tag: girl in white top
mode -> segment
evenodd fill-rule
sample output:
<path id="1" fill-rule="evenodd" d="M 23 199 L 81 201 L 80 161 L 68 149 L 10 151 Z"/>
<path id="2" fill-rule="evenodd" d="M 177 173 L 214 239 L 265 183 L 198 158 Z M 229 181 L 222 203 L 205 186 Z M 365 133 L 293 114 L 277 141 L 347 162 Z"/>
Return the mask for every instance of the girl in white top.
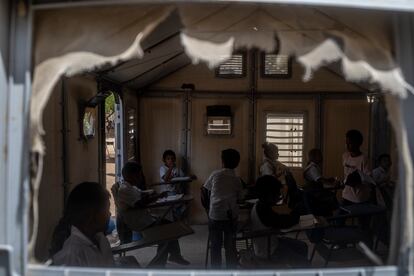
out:
<path id="1" fill-rule="evenodd" d="M 346 140 L 347 152 L 343 153 L 342 159 L 344 170 L 344 182 L 346 182 L 349 175 L 357 170 L 362 174 L 368 176 L 370 173 L 368 161 L 367 159 L 361 151 L 360 148 L 363 142 L 363 136 L 360 131 L 356 130 L 349 130 L 346 134 Z M 358 203 L 366 201 L 367 197 L 366 193 L 363 195 L 358 196 L 359 192 L 357 191 L 358 187 L 353 187 L 346 185 L 342 193 L 343 199 L 351 202 L 352 203 Z M 367 182 L 369 181 L 363 181 L 362 185 L 368 185 Z M 367 191 L 370 189 L 363 189 Z"/>

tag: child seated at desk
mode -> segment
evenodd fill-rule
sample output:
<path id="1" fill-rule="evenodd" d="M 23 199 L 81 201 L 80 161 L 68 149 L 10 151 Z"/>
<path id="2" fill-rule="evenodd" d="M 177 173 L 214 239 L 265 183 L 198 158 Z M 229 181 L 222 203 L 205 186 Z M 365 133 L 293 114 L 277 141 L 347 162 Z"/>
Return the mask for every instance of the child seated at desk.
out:
<path id="1" fill-rule="evenodd" d="M 376 183 L 380 190 L 384 198 L 387 208 L 391 209 L 392 205 L 392 201 L 394 192 L 395 182 L 391 180 L 391 176 L 390 169 L 392 165 L 391 156 L 388 154 L 381 154 L 378 159 L 379 166 L 372 171 L 372 175 L 373 179 Z"/>
<path id="2" fill-rule="evenodd" d="M 332 215 L 333 210 L 337 209 L 338 206 L 335 193 L 332 192 L 324 188 L 334 188 L 336 180 L 333 178 L 327 178 L 322 175 L 322 171 L 321 167 L 323 159 L 322 156 L 322 152 L 318 149 L 311 149 L 308 154 L 308 164 L 303 173 L 305 182 L 304 188 L 305 200 L 305 204 L 308 210 L 311 213 L 315 215 L 326 216 Z"/>
<path id="3" fill-rule="evenodd" d="M 151 226 L 156 222 L 156 218 L 154 218 L 146 207 L 150 203 L 154 202 L 158 199 L 167 195 L 166 192 L 159 194 L 152 194 L 144 193 L 139 187 L 141 186 L 140 181 L 142 178 L 142 168 L 138 163 L 130 161 L 125 164 L 122 170 L 122 174 L 124 179 L 120 184 L 117 201 L 119 212 L 125 223 L 131 230 L 140 231 Z M 187 265 L 190 263 L 182 257 L 179 244 L 177 240 L 158 245 L 157 254 L 151 262 L 149 266 L 161 267 L 165 266 L 169 254 L 169 261 L 183 265 Z M 164 220 L 160 223 L 170 223 L 169 221 Z"/>
<path id="4" fill-rule="evenodd" d="M 237 268 L 237 256 L 235 240 L 234 238 L 237 230 L 237 222 L 239 210 L 237 201 L 241 197 L 242 185 L 240 178 L 236 176 L 234 169 L 238 166 L 240 160 L 240 156 L 239 152 L 233 149 L 227 149 L 222 151 L 221 155 L 222 165 L 222 169 L 213 171 L 203 186 L 210 192 L 209 221 L 209 232 L 211 244 L 211 263 L 213 268 L 221 268 L 222 260 L 221 253 L 224 235 L 224 245 L 226 257 L 226 264 L 227 268 Z"/>
<path id="5" fill-rule="evenodd" d="M 160 168 L 160 179 L 161 183 L 167 183 L 171 182 L 172 179 L 176 177 L 181 177 L 185 176 L 182 170 L 176 167 L 176 155 L 174 151 L 170 150 L 166 150 L 163 154 L 163 160 L 164 164 Z"/>
<path id="6" fill-rule="evenodd" d="M 253 231 L 257 231 L 288 228 L 296 224 L 298 224 L 300 216 L 298 210 L 288 210 L 285 205 L 283 211 L 275 210 L 276 200 L 281 194 L 282 184 L 273 176 L 267 175 L 259 178 L 256 183 L 256 189 L 259 196 L 258 201 L 254 206 L 251 212 L 251 222 Z M 253 239 L 253 244 L 255 255 L 260 258 L 268 258 L 268 248 L 270 245 L 270 254 L 278 257 L 276 259 L 282 263 L 289 263 L 290 260 L 294 260 L 300 263 L 300 265 L 307 263 L 307 247 L 305 243 L 296 240 L 285 238 L 279 238 L 274 234 L 270 239 L 270 244 L 268 244 L 268 237 L 259 237 Z"/>
<path id="7" fill-rule="evenodd" d="M 54 231 L 50 252 L 53 265 L 75 266 L 88 267 L 112 267 L 116 265 L 113 257 L 111 248 L 107 239 L 104 234 L 110 217 L 109 204 L 109 194 L 100 184 L 91 182 L 84 182 L 75 187 L 68 197 L 65 210 L 65 214 Z M 137 267 L 138 265 L 137 261 L 132 257 Z"/>

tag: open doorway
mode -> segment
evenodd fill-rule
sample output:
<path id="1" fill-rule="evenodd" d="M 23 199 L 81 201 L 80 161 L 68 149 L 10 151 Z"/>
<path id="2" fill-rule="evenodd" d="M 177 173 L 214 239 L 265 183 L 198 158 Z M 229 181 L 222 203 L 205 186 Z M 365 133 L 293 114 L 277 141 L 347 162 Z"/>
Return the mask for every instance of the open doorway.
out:
<path id="1" fill-rule="evenodd" d="M 104 106 L 105 106 L 104 122 L 105 126 L 105 177 L 106 189 L 110 190 L 112 185 L 116 182 L 116 135 L 115 131 L 116 127 L 116 109 L 115 96 L 112 92 L 108 97 L 106 97 Z M 111 214 L 115 214 L 115 206 L 113 198 L 111 196 L 111 204 L 110 211 L 111 209 Z"/>

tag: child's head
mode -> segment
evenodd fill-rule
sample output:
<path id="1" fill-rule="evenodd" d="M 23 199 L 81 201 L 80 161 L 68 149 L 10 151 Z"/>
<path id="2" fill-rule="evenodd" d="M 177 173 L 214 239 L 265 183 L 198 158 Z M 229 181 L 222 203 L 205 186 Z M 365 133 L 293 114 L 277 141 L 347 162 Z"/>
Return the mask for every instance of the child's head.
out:
<path id="1" fill-rule="evenodd" d="M 240 155 L 238 151 L 234 149 L 225 149 L 227 150 L 223 150 L 221 154 L 222 164 L 224 168 L 233 169 L 235 169 L 238 165 L 240 161 Z"/>
<path id="2" fill-rule="evenodd" d="M 134 161 L 128 161 L 124 166 L 122 169 L 122 175 L 124 179 L 124 180 L 133 185 L 139 186 L 143 179 L 142 166 L 136 162 Z"/>
<path id="3" fill-rule="evenodd" d="M 346 133 L 346 144 L 348 152 L 359 153 L 361 145 L 362 145 L 363 141 L 363 136 L 361 132 L 357 130 L 354 129 L 350 130 Z"/>
<path id="4" fill-rule="evenodd" d="M 110 210 L 109 195 L 108 191 L 99 184 L 94 182 L 83 182 L 74 188 L 70 194 L 67 201 L 65 212 L 66 217 L 69 219 L 70 224 L 89 233 L 94 233 L 103 232 L 106 230 L 110 216 Z"/>
<path id="5" fill-rule="evenodd" d="M 391 158 L 389 154 L 381 154 L 378 158 L 378 164 L 383 168 L 387 170 L 391 168 L 392 162 Z"/>
<path id="6" fill-rule="evenodd" d="M 280 181 L 276 178 L 274 176 L 268 175 L 264 175 L 257 179 L 255 187 L 259 200 L 263 203 L 271 205 L 275 205 L 277 202 L 281 194 L 282 185 Z"/>
<path id="7" fill-rule="evenodd" d="M 262 144 L 262 146 L 264 153 L 265 157 L 271 160 L 277 160 L 279 156 L 279 154 L 278 147 L 275 145 L 271 143 L 266 142 Z"/>
<path id="8" fill-rule="evenodd" d="M 313 162 L 317 164 L 321 164 L 323 159 L 322 154 L 322 153 L 319 149 L 313 148 L 315 149 L 310 150 L 308 154 L 308 158 L 309 162 Z"/>
<path id="9" fill-rule="evenodd" d="M 166 166 L 171 167 L 175 165 L 176 159 L 176 155 L 174 151 L 170 150 L 166 150 L 163 154 L 163 160 Z"/>

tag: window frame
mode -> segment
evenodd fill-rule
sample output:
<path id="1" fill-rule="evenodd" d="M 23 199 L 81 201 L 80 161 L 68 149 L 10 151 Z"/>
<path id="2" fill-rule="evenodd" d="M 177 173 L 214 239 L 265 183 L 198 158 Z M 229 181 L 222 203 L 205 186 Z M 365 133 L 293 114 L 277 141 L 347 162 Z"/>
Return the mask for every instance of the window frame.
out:
<path id="1" fill-rule="evenodd" d="M 261 52 L 260 63 L 260 74 L 261 78 L 270 79 L 290 79 L 292 78 L 292 74 L 293 68 L 292 70 L 293 59 L 295 59 L 291 56 L 288 56 L 288 74 L 284 75 L 280 74 L 266 74 L 265 71 L 265 61 L 266 55 L 280 55 L 280 54 L 275 52 L 271 53 Z"/>
<path id="2" fill-rule="evenodd" d="M 245 78 L 247 75 L 247 55 L 246 51 L 241 51 L 243 52 L 236 52 L 232 54 L 232 56 L 237 55 L 241 55 L 242 57 L 242 74 L 238 75 L 239 74 L 229 74 L 223 75 L 219 73 L 219 68 L 221 65 L 221 64 L 216 67 L 215 70 L 215 76 L 216 78 L 225 79 L 238 79 Z"/>
<path id="3" fill-rule="evenodd" d="M 308 132 L 308 112 L 305 110 L 295 110 L 291 111 L 277 110 L 268 110 L 264 112 L 263 123 L 264 123 L 263 132 L 263 142 L 267 142 L 267 118 L 269 115 L 284 116 L 288 117 L 290 116 L 299 115 L 303 115 L 303 131 L 302 154 L 302 165 L 297 167 L 287 166 L 289 165 L 285 164 L 289 169 L 294 170 L 303 170 L 305 167 L 306 162 L 305 162 L 308 146 L 308 139 L 306 139 Z M 277 144 L 274 145 L 278 146 Z"/>

